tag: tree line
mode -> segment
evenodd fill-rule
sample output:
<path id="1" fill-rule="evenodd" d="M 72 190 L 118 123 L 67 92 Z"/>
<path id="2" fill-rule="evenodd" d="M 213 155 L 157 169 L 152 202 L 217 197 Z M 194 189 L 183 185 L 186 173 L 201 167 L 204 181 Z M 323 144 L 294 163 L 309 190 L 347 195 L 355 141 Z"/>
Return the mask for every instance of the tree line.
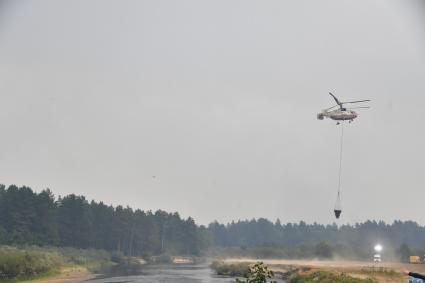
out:
<path id="1" fill-rule="evenodd" d="M 394 221 L 391 225 L 381 221 L 368 221 L 351 225 L 323 225 L 315 223 L 309 225 L 304 222 L 283 224 L 278 220 L 274 223 L 264 218 L 232 222 L 226 225 L 214 222 L 209 225 L 208 230 L 211 234 L 216 246 L 228 249 L 238 247 L 242 250 L 250 249 L 263 254 L 263 256 L 296 257 L 302 258 L 319 256 L 330 257 L 336 254 L 343 257 L 362 259 L 370 259 L 375 252 L 373 248 L 378 243 L 384 246 L 384 254 L 392 259 L 407 260 L 409 254 L 419 254 L 422 258 L 425 254 L 425 227 L 413 221 Z"/>
<path id="2" fill-rule="evenodd" d="M 264 218 L 245 220 L 223 224 L 214 222 L 206 226 L 196 224 L 193 218 L 182 219 L 178 213 L 170 213 L 159 210 L 155 212 L 120 206 L 116 207 L 99 202 L 86 200 L 84 196 L 70 195 L 56 198 L 50 190 L 44 190 L 38 193 L 27 187 L 8 186 L 0 185 L 0 245 L 31 245 L 102 249 L 108 251 L 120 251 L 126 255 L 145 256 L 143 255 L 178 254 L 199 255 L 211 250 L 242 251 L 250 250 L 260 256 L 300 257 L 337 254 L 344 257 L 368 258 L 373 254 L 373 246 L 378 242 L 384 246 L 384 251 L 398 256 L 402 254 L 404 258 L 411 253 L 425 254 L 425 227 L 411 221 L 394 221 L 391 225 L 381 221 L 368 221 L 351 225 L 334 225 L 308 224 L 304 222 L 283 224 L 278 220 L 274 223 Z"/>
<path id="3" fill-rule="evenodd" d="M 198 255 L 209 246 L 209 234 L 206 227 L 196 225 L 193 218 L 182 219 L 178 213 L 169 213 L 159 210 L 155 212 L 138 210 L 127 207 L 106 205 L 102 202 L 87 201 L 84 196 L 77 196 L 73 194 L 62 197 L 55 198 L 51 191 L 47 190 L 37 193 L 28 187 L 19 187 L 12 185 L 7 188 L 0 184 L 0 245 L 26 245 L 53 246 L 102 249 L 109 251 L 119 251 L 127 255 L 156 255 L 164 253 Z"/>

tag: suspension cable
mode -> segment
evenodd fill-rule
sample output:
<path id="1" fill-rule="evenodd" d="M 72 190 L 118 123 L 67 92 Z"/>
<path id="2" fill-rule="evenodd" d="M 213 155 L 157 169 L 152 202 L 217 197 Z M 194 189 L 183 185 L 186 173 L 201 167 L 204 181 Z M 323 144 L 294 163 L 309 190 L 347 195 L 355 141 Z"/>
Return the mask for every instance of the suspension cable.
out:
<path id="1" fill-rule="evenodd" d="M 342 162 L 343 146 L 344 128 L 344 124 L 345 123 L 341 122 L 341 133 L 340 146 L 340 150 L 339 167 L 339 173 L 338 190 L 338 198 L 340 195 L 341 185 L 342 167 Z"/>

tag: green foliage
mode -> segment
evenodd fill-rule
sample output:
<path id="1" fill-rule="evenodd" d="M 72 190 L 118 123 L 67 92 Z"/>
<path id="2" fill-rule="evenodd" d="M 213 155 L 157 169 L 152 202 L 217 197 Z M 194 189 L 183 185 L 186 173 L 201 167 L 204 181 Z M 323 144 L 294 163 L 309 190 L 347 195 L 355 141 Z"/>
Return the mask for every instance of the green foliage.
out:
<path id="1" fill-rule="evenodd" d="M 108 206 L 101 202 L 88 201 L 82 196 L 70 195 L 56 199 L 50 190 L 46 190 L 39 193 L 33 191 L 28 187 L 6 186 L 0 185 L 0 245 L 26 245 L 53 246 L 116 251 L 127 256 L 158 255 L 165 253 L 176 254 L 199 255 L 207 250 L 212 242 L 209 230 L 203 226 L 197 226 L 193 218 L 183 219 L 176 213 L 169 213 L 159 210 L 154 213 L 150 211 L 133 210 L 129 207 L 114 206 Z M 77 263 L 86 259 L 79 259 L 80 253 L 72 259 Z"/>
<path id="2" fill-rule="evenodd" d="M 178 213 L 168 213 L 160 210 L 156 212 L 137 210 L 127 207 L 106 205 L 102 202 L 88 201 L 82 196 L 71 195 L 55 198 L 50 190 L 45 190 L 39 193 L 34 192 L 28 187 L 6 186 L 0 185 L 0 245 L 12 245 L 16 246 L 29 245 L 65 247 L 115 251 L 125 256 L 142 256 L 147 259 L 163 254 L 200 256 L 205 254 L 212 246 L 226 255 L 268 258 L 328 258 L 332 255 L 354 259 L 371 259 L 373 252 L 372 248 L 378 238 L 385 247 L 383 258 L 388 258 L 386 254 L 398 254 L 403 261 L 410 250 L 417 254 L 424 254 L 425 238 L 425 228 L 412 221 L 396 221 L 390 225 L 383 222 L 369 221 L 351 226 L 346 224 L 339 227 L 335 225 L 306 224 L 305 222 L 282 224 L 279 220 L 274 223 L 264 218 L 233 222 L 226 225 L 215 222 L 206 227 L 197 225 L 192 218 L 182 219 Z M 400 246 L 399 250 L 390 248 Z M 81 261 L 75 257 L 76 262 Z"/>
<path id="3" fill-rule="evenodd" d="M 399 248 L 398 252 L 400 259 L 400 261 L 405 262 L 409 262 L 409 258 L 412 254 L 410 249 L 406 243 L 402 243 Z"/>
<path id="4" fill-rule="evenodd" d="M 330 245 L 325 242 L 321 242 L 317 244 L 315 248 L 315 255 L 319 258 L 323 258 L 327 259 L 332 258 L 333 253 L 332 248 Z"/>
<path id="5" fill-rule="evenodd" d="M 59 267 L 62 263 L 62 259 L 60 255 L 54 252 L 30 251 L 19 250 L 19 249 L 8 247 L 2 247 L 0 250 L 0 281 L 17 278 L 24 278 L 48 272 Z"/>
<path id="6" fill-rule="evenodd" d="M 391 225 L 381 221 L 368 221 L 351 225 L 343 225 L 339 227 L 335 225 L 308 224 L 304 222 L 283 224 L 278 221 L 274 223 L 265 219 L 261 219 L 244 220 L 232 222 L 226 225 L 214 222 L 207 226 L 219 254 L 234 256 L 262 257 L 273 258 L 317 258 L 317 245 L 322 242 L 327 243 L 330 247 L 333 255 L 354 260 L 371 260 L 374 252 L 372 247 L 379 241 L 384 246 L 383 257 L 387 259 L 397 253 L 397 247 L 405 242 L 415 254 L 425 254 L 425 227 L 411 221 L 394 221 Z M 323 258 L 329 258 L 329 253 L 318 253 Z"/>
<path id="7" fill-rule="evenodd" d="M 262 262 L 258 262 L 254 264 L 249 266 L 248 274 L 247 275 L 245 280 L 241 280 L 237 278 L 236 281 L 238 283 L 267 283 L 267 279 L 271 279 L 275 276 L 274 275 L 273 271 L 268 269 L 268 267 Z M 276 283 L 276 281 L 270 281 L 270 283 Z"/>
<path id="8" fill-rule="evenodd" d="M 65 263 L 73 265 L 81 265 L 85 267 L 92 272 L 97 273 L 103 273 L 108 271 L 113 265 L 112 258 L 111 254 L 103 250 L 86 249 L 66 248 L 50 248 L 50 249 L 58 252 L 62 257 Z"/>
<path id="9" fill-rule="evenodd" d="M 80 265 L 88 265 L 94 262 L 102 262 L 111 261 L 111 254 L 103 250 L 85 249 L 68 248 L 51 248 L 49 249 L 61 254 L 64 259 L 66 263 Z"/>
<path id="10" fill-rule="evenodd" d="M 112 266 L 105 271 L 104 272 L 111 276 L 124 275 L 131 275 L 140 274 L 143 266 L 142 264 L 137 258 L 125 257 L 117 264 Z"/>
<path id="11" fill-rule="evenodd" d="M 368 267 L 363 267 L 362 266 L 361 271 L 363 274 L 372 275 L 382 275 L 389 276 L 393 277 L 398 275 L 396 271 L 394 269 L 386 267 L 380 266 L 366 266 Z"/>
<path id="12" fill-rule="evenodd" d="M 0 248 L 0 281 L 12 279 L 35 278 L 41 274 L 46 274 L 54 272 L 64 265 L 78 265 L 83 266 L 92 272 L 97 273 L 120 275 L 133 274 L 140 272 L 141 264 L 138 260 L 121 255 L 113 257 L 118 261 L 113 262 L 111 254 L 105 251 L 90 249 L 86 250 L 73 248 L 37 247 L 36 246 L 20 249 L 13 247 L 4 246 Z"/>
<path id="13" fill-rule="evenodd" d="M 377 281 L 373 279 L 369 278 L 365 279 L 354 278 L 346 274 L 342 273 L 336 273 L 325 271 L 314 271 L 316 272 L 307 273 L 303 274 L 297 273 L 291 276 L 288 282 L 291 283 L 377 283 Z"/>
<path id="14" fill-rule="evenodd" d="M 240 263 L 229 263 L 221 261 L 214 261 L 210 266 L 210 268 L 214 270 L 218 275 L 236 277 L 248 277 L 249 275 L 250 270 L 249 263 L 242 262 Z"/>
<path id="15" fill-rule="evenodd" d="M 114 252 L 113 252 L 111 256 L 111 261 L 115 263 L 118 263 L 123 261 L 125 256 L 124 255 L 122 252 L 116 252 L 118 251 Z"/>

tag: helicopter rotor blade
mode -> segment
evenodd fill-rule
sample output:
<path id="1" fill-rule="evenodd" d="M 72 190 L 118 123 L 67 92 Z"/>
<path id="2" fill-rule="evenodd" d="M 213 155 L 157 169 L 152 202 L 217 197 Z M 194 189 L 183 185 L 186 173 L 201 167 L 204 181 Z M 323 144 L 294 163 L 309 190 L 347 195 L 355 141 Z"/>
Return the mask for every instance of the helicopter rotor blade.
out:
<path id="1" fill-rule="evenodd" d="M 358 100 L 360 101 L 355 101 L 341 102 L 341 104 L 356 103 L 365 102 L 369 102 L 372 100 Z"/>
<path id="2" fill-rule="evenodd" d="M 353 107 L 351 108 L 347 108 L 350 109 L 356 109 L 363 108 L 368 109 L 372 107 Z"/>
<path id="3" fill-rule="evenodd" d="M 335 105 L 333 106 L 323 110 L 325 112 L 326 112 L 334 108 L 339 106 L 340 105 Z"/>
<path id="4" fill-rule="evenodd" d="M 329 94 L 333 97 L 337 104 L 338 105 L 342 106 L 340 105 L 342 104 L 330 91 Z"/>

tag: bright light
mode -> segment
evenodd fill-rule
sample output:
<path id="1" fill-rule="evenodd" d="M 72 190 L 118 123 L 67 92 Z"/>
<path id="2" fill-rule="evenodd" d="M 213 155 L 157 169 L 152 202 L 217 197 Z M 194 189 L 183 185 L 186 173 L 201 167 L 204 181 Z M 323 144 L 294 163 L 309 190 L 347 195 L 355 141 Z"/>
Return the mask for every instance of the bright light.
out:
<path id="1" fill-rule="evenodd" d="M 374 250 L 377 252 L 381 252 L 383 248 L 380 244 L 376 244 L 378 245 L 375 245 Z"/>

